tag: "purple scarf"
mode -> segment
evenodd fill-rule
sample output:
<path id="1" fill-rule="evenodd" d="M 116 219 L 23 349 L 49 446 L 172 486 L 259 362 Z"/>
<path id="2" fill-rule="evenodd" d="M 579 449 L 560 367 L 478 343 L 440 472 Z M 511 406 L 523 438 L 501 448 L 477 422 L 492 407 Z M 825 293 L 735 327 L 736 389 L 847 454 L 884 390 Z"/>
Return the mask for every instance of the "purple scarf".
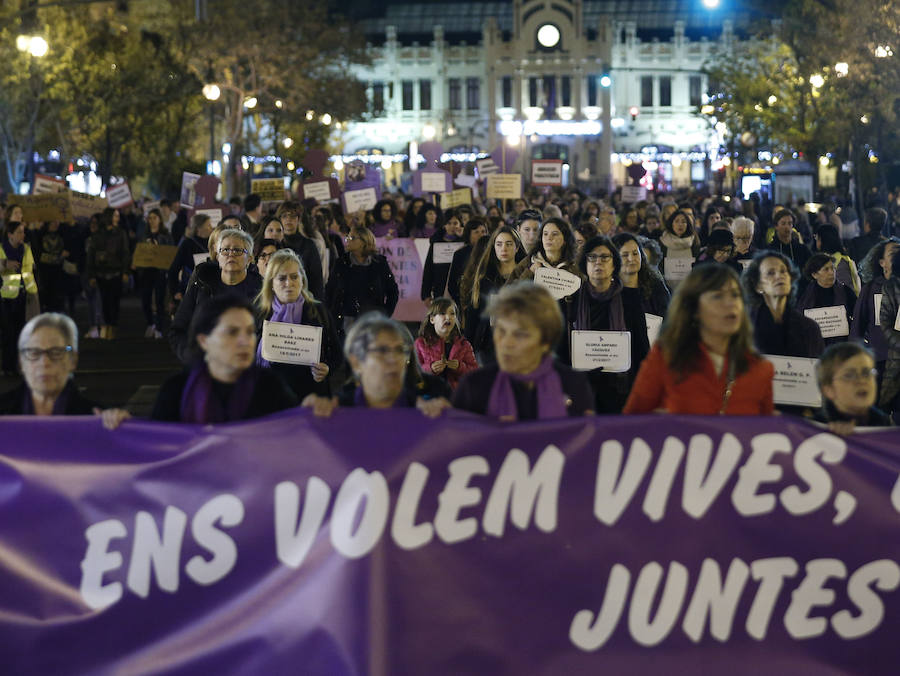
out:
<path id="1" fill-rule="evenodd" d="M 566 396 L 562 388 L 561 378 L 554 368 L 553 356 L 548 353 L 534 371 L 526 375 L 512 374 L 500 370 L 495 378 L 488 403 L 487 414 L 495 418 L 509 418 L 518 419 L 518 412 L 512 385 L 512 381 L 532 383 L 536 386 L 537 398 L 538 419 L 567 417 Z"/>
<path id="2" fill-rule="evenodd" d="M 302 319 L 304 303 L 304 299 L 302 294 L 297 301 L 287 304 L 281 304 L 277 297 L 273 297 L 272 314 L 269 321 L 293 324 L 303 324 Z M 262 350 L 263 340 L 260 339 L 257 346 L 256 364 L 263 368 L 267 368 L 271 366 L 270 362 L 266 360 L 262 357 Z"/>
<path id="3" fill-rule="evenodd" d="M 623 331 L 627 330 L 625 323 L 622 296 L 622 282 L 616 278 L 605 292 L 595 292 L 589 281 L 585 281 L 579 296 L 577 314 L 575 326 L 575 330 L 591 330 L 590 309 L 592 301 L 596 303 L 609 302 L 609 331 Z"/>
<path id="4" fill-rule="evenodd" d="M 68 402 L 69 393 L 74 386 L 71 378 L 66 384 L 54 403 L 51 415 L 65 415 Z M 24 415 L 35 415 L 35 409 L 31 389 L 25 384 L 24 391 L 22 413 Z"/>
<path id="5" fill-rule="evenodd" d="M 258 379 L 258 371 L 252 367 L 243 372 L 234 385 L 224 409 L 214 390 L 213 379 L 205 363 L 201 360 L 193 366 L 190 372 L 181 397 L 181 422 L 208 424 L 241 420 L 247 411 Z"/>
<path id="6" fill-rule="evenodd" d="M 23 244 L 17 247 L 13 247 L 8 238 L 4 237 L 2 243 L 3 249 L 7 259 L 21 263 L 23 262 L 25 250 L 25 245 Z"/>

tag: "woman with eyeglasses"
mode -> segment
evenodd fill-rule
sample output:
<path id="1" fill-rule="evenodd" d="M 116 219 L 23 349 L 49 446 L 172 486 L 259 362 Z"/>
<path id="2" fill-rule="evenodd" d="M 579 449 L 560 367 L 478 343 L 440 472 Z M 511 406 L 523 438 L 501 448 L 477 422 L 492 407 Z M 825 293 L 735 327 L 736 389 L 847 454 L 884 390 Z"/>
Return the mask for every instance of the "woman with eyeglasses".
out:
<path id="1" fill-rule="evenodd" d="M 251 269 L 253 241 L 250 235 L 242 230 L 226 229 L 218 235 L 216 260 L 198 264 L 192 276 L 188 288 L 173 320 L 167 336 L 175 354 L 183 364 L 188 364 L 192 358 L 188 332 L 193 316 L 214 298 L 227 292 L 252 301 L 259 293 L 262 283 L 259 273 Z"/>
<path id="2" fill-rule="evenodd" d="M 18 337 L 19 364 L 25 381 L 10 392 L 0 395 L 0 415 L 102 415 L 104 426 L 114 428 L 130 415 L 122 409 L 109 409 L 102 411 L 80 393 L 73 379 L 78 356 L 78 332 L 74 322 L 66 315 L 55 313 L 44 313 L 33 318 L 25 325 Z"/>
<path id="3" fill-rule="evenodd" d="M 594 410 L 599 414 L 620 413 L 641 363 L 649 351 L 649 343 L 645 316 L 636 290 L 625 288 L 620 278 L 622 263 L 619 252 L 609 237 L 597 236 L 586 242 L 580 263 L 580 270 L 586 280 L 570 305 L 567 323 L 566 353 L 570 362 L 571 331 L 605 331 L 626 332 L 630 333 L 630 366 L 626 371 L 618 372 L 595 368 L 586 373 L 594 392 Z"/>
<path id="4" fill-rule="evenodd" d="M 258 271 L 261 277 L 265 277 L 267 266 L 269 261 L 274 253 L 283 248 L 278 241 L 268 239 L 263 239 L 256 244 L 254 255 L 254 260 Z"/>
<path id="5" fill-rule="evenodd" d="M 273 254 L 266 265 L 261 292 L 256 300 L 260 318 L 260 332 L 265 333 L 264 320 L 286 324 L 320 327 L 320 352 L 316 362 L 309 364 L 294 364 L 268 360 L 264 355 L 264 336 L 260 339 L 257 349 L 256 362 L 260 367 L 276 369 L 301 402 L 310 392 L 329 397 L 331 391 L 327 377 L 343 364 L 339 341 L 331 316 L 324 304 L 315 300 L 308 291 L 306 278 L 300 260 L 292 250 L 284 249 Z"/>
<path id="6" fill-rule="evenodd" d="M 813 418 L 819 422 L 827 423 L 832 432 L 845 435 L 853 432 L 856 426 L 894 426 L 890 416 L 874 406 L 878 397 L 877 372 L 873 353 L 861 344 L 850 342 L 841 342 L 830 346 L 826 349 L 816 367 L 817 382 L 823 397 L 823 405 Z"/>
<path id="7" fill-rule="evenodd" d="M 416 408 L 429 417 L 437 417 L 449 405 L 450 387 L 437 377 L 421 373 L 414 358 L 412 337 L 404 325 L 379 313 L 368 313 L 359 318 L 348 332 L 344 344 L 344 351 L 355 377 L 333 399 L 310 394 L 302 405 L 312 407 L 315 415 L 328 417 L 336 406 L 380 409 L 403 408 Z"/>
<path id="8" fill-rule="evenodd" d="M 375 238 L 367 227 L 353 227 L 345 238 L 345 253 L 337 262 L 331 275 L 326 293 L 327 304 L 338 323 L 338 332 L 345 333 L 357 318 L 370 311 L 377 311 L 387 316 L 392 314 L 399 299 L 399 290 L 387 259 L 376 252 Z"/>
<path id="9" fill-rule="evenodd" d="M 257 343 L 256 320 L 252 302 L 241 294 L 226 292 L 211 298 L 196 309 L 190 325 L 187 369 L 169 379 L 161 386 L 151 414 L 151 420 L 205 424 L 222 423 L 260 417 L 298 405 L 298 398 L 274 370 L 261 368 L 255 365 Z"/>
<path id="10" fill-rule="evenodd" d="M 741 280 L 747 300 L 756 346 L 764 354 L 812 358 L 819 358 L 825 347 L 819 326 L 795 307 L 796 285 L 799 273 L 787 256 L 771 249 L 758 254 L 743 273 Z"/>

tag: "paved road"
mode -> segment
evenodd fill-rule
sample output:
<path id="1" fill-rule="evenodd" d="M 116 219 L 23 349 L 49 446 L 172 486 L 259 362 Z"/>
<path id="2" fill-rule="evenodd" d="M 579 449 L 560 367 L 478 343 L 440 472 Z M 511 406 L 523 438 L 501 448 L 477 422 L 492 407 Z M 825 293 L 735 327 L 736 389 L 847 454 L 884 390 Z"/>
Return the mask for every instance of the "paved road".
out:
<path id="1" fill-rule="evenodd" d="M 148 415 L 158 387 L 170 375 L 179 370 L 180 366 L 166 341 L 143 338 L 146 327 L 138 298 L 130 294 L 123 299 L 120 319 L 119 338 L 109 341 L 80 337 L 79 361 L 76 373 L 76 380 L 86 397 L 105 406 L 127 406 L 134 415 Z M 87 306 L 83 303 L 78 308 L 75 318 L 82 335 L 86 332 Z M 17 378 L 0 377 L 0 391 L 10 390 L 19 382 Z"/>

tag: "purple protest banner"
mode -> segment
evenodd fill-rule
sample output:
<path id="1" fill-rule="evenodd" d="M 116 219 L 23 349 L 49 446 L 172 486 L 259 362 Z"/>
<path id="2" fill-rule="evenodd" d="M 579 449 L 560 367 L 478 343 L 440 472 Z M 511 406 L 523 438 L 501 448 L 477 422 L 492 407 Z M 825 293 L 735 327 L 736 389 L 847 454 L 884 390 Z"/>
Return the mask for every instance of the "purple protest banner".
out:
<path id="1" fill-rule="evenodd" d="M 110 433 L 95 419 L 5 419 L 0 451 L 0 658 L 4 673 L 217 673 L 390 674 L 894 674 L 898 659 L 900 520 L 900 432 L 886 430 L 840 438 L 792 418 L 680 417 L 610 417 L 507 425 L 455 413 L 433 422 L 414 411 L 340 410 L 328 421 L 298 411 L 240 424 L 203 427 L 130 422 Z"/>

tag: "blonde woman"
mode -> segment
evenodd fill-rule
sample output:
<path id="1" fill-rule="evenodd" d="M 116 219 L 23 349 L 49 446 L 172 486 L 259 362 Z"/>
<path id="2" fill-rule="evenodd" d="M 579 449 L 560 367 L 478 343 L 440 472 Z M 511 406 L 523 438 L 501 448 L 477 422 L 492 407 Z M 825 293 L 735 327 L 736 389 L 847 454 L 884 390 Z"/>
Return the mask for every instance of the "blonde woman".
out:
<path id="1" fill-rule="evenodd" d="M 272 254 L 268 261 L 260 293 L 256 300 L 260 318 L 267 321 L 298 325 L 321 327 L 321 346 L 317 361 L 311 365 L 282 363 L 265 359 L 263 355 L 264 334 L 257 345 L 256 364 L 264 368 L 273 368 L 278 372 L 301 401 L 308 395 L 331 396 L 328 376 L 342 364 L 343 358 L 338 338 L 329 312 L 323 304 L 315 300 L 309 290 L 306 275 L 299 258 L 292 249 L 282 249 Z M 264 325 L 260 324 L 261 331 Z"/>

